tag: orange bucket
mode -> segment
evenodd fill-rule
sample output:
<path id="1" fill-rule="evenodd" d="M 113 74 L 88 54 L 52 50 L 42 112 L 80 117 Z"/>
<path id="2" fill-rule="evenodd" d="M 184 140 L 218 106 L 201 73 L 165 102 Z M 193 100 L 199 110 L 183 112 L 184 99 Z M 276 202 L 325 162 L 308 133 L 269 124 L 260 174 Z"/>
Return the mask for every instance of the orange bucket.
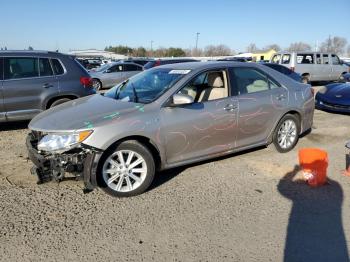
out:
<path id="1" fill-rule="evenodd" d="M 299 163 L 301 167 L 309 185 L 314 187 L 324 185 L 327 180 L 328 153 L 320 149 L 314 148 L 306 148 L 299 150 Z"/>

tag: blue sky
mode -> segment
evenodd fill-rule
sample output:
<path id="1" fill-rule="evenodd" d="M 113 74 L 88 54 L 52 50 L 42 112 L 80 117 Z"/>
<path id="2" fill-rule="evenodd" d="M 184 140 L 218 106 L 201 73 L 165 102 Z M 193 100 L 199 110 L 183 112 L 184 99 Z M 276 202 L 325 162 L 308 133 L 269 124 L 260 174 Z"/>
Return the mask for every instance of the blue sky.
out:
<path id="1" fill-rule="evenodd" d="M 58 48 L 64 52 L 72 49 L 103 48 L 108 45 L 128 45 L 132 47 L 144 46 L 149 49 L 153 39 L 153 47 L 175 47 L 190 48 L 195 46 L 196 32 L 200 32 L 198 47 L 204 47 L 210 44 L 225 44 L 237 51 L 244 51 L 248 44 L 254 43 L 259 47 L 274 43 L 286 48 L 291 42 L 302 41 L 314 45 L 316 41 L 323 42 L 329 35 L 346 37 L 350 44 L 350 0 L 235 0 L 186 0 L 149 0 L 145 1 L 137 0 L 130 1 L 96 0 L 1 0 L 0 47 L 6 46 L 10 49 L 23 49 L 32 46 L 36 49 L 54 50 Z"/>

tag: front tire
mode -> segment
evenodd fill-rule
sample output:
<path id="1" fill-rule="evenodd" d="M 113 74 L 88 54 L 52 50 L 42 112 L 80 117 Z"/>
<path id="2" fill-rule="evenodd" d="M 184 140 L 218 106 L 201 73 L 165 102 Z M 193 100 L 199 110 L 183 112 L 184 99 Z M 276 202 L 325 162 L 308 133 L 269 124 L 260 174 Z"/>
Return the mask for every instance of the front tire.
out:
<path id="1" fill-rule="evenodd" d="M 288 114 L 287 114 L 280 120 L 274 132 L 273 137 L 273 142 L 275 146 L 277 151 L 281 153 L 285 153 L 290 151 L 294 148 L 298 141 L 300 132 L 300 121 L 298 117 L 294 115 Z"/>
<path id="2" fill-rule="evenodd" d="M 97 177 L 99 186 L 108 194 L 115 197 L 128 197 L 138 195 L 146 191 L 153 181 L 155 173 L 155 165 L 153 156 L 146 146 L 134 140 L 128 140 L 130 141 L 125 141 L 108 150 L 103 156 L 99 164 Z"/>

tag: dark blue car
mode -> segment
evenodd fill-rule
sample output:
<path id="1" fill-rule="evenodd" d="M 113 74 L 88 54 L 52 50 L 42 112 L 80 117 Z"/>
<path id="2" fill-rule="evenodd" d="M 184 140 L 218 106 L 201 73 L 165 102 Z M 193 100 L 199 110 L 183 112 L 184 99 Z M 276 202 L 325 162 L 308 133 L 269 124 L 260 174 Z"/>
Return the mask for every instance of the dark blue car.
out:
<path id="1" fill-rule="evenodd" d="M 350 113 L 350 83 L 333 83 L 335 84 L 330 84 L 324 87 L 317 92 L 315 99 L 315 107 L 318 109 L 334 112 L 345 113 Z"/>
<path id="2" fill-rule="evenodd" d="M 271 68 L 283 74 L 284 74 L 298 82 L 303 82 L 303 80 L 301 76 L 297 73 L 282 65 L 271 63 L 262 63 L 262 64 Z"/>

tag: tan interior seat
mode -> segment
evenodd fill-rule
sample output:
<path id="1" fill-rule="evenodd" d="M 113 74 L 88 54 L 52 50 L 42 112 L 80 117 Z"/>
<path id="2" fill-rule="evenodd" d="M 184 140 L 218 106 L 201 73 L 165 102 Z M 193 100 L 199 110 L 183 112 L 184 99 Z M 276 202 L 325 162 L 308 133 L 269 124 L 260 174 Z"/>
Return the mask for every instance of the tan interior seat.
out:
<path id="1" fill-rule="evenodd" d="M 225 86 L 223 76 L 223 72 L 213 72 L 208 74 L 208 80 L 207 78 L 208 86 L 208 87 L 204 89 L 201 93 L 199 97 L 199 102 L 203 102 L 222 98 L 227 97 L 228 93 L 227 94 L 227 89 Z"/>
<path id="2" fill-rule="evenodd" d="M 262 80 L 255 80 L 253 83 L 247 86 L 247 91 L 248 93 L 252 93 L 262 91 L 268 90 L 268 83 L 266 81 Z"/>

